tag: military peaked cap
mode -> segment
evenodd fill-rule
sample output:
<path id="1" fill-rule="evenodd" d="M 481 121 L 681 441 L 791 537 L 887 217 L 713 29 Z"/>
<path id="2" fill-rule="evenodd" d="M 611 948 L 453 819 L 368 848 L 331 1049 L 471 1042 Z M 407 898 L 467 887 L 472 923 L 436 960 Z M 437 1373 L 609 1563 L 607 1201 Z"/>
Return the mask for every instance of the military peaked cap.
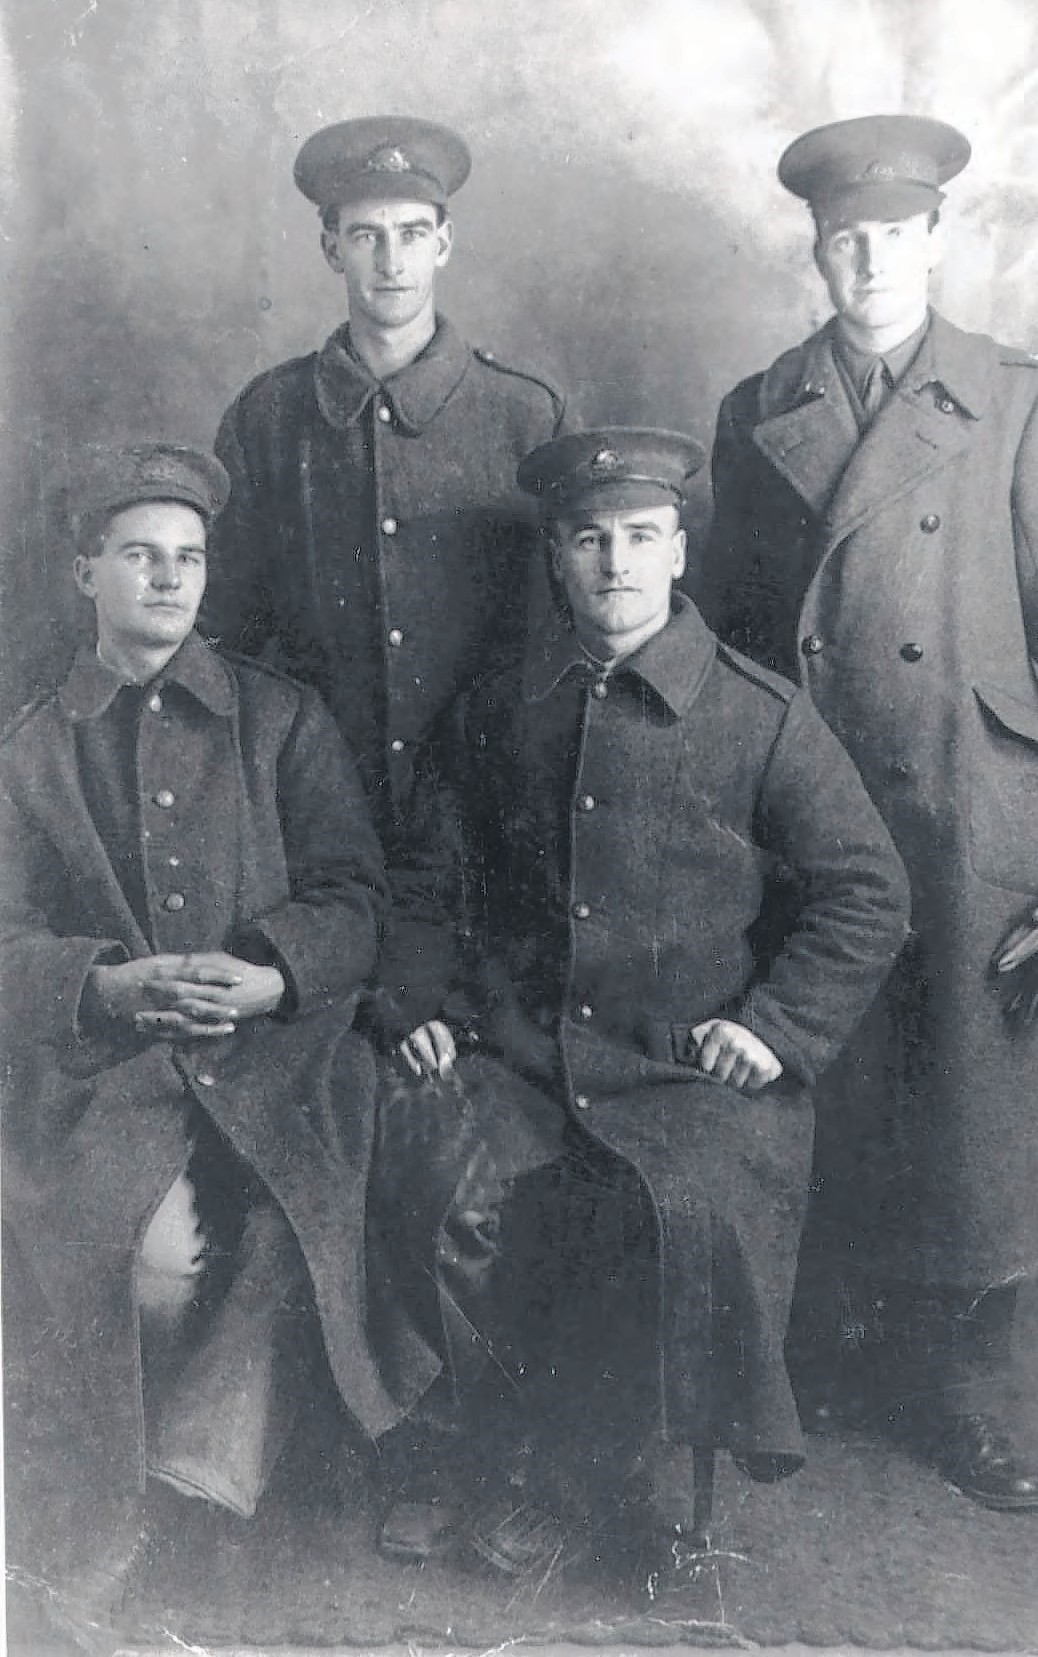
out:
<path id="1" fill-rule="evenodd" d="M 694 439 L 682 433 L 652 428 L 605 427 L 562 435 L 530 452 L 519 465 L 518 478 L 519 488 L 540 498 L 549 511 L 568 511 L 594 503 L 611 506 L 621 511 L 662 504 L 680 504 L 685 498 L 685 482 L 702 467 L 706 453 Z"/>
<path id="2" fill-rule="evenodd" d="M 442 207 L 467 179 L 472 161 L 467 146 L 458 134 L 447 127 L 421 119 L 389 116 L 348 120 L 319 130 L 304 143 L 294 165 L 294 179 L 301 192 L 322 209 L 367 197 L 425 201 Z"/>
<path id="3" fill-rule="evenodd" d="M 118 511 L 141 502 L 168 501 L 189 505 L 208 521 L 222 511 L 230 495 L 230 480 L 221 463 L 211 454 L 185 446 L 158 442 L 115 448 L 97 446 L 84 453 L 73 488 L 72 500 L 77 528 L 92 525 Z"/>
<path id="4" fill-rule="evenodd" d="M 890 113 L 826 124 L 801 136 L 785 150 L 778 164 L 778 178 L 787 189 L 809 202 L 818 220 L 839 215 L 878 219 L 901 219 L 937 207 L 944 198 L 939 187 L 962 171 L 972 155 L 969 142 L 957 129 L 933 119 Z"/>

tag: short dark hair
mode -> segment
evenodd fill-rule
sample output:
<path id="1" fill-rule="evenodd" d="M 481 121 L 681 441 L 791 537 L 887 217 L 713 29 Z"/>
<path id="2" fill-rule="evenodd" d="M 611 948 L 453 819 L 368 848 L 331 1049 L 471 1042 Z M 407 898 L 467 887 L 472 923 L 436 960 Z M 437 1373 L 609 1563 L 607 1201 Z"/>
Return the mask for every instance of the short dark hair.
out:
<path id="1" fill-rule="evenodd" d="M 333 234 L 337 233 L 340 226 L 340 220 L 343 204 L 333 204 L 320 209 L 319 216 L 323 229 Z M 437 228 L 443 225 L 448 215 L 446 207 L 440 204 L 430 204 L 435 207 L 436 223 Z"/>

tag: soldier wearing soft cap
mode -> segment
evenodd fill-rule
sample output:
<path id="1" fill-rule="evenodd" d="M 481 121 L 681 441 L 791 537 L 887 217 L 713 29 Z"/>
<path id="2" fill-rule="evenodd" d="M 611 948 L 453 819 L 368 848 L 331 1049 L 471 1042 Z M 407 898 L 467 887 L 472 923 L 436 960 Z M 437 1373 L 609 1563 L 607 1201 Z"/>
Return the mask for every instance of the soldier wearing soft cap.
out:
<path id="1" fill-rule="evenodd" d="M 74 493 L 78 544 L 72 574 L 97 623 L 57 689 L 26 709 L 0 739 L 0 985 L 8 1039 L 3 1127 L 7 1465 L 9 1562 L 47 1590 L 43 1601 L 90 1650 L 102 1649 L 150 1534 L 167 1539 L 196 1524 L 230 1526 L 253 1515 L 311 1389 L 323 1375 L 367 1432 L 385 1432 L 400 1416 L 367 1342 L 362 1212 L 374 1102 L 374 1056 L 351 1027 L 360 991 L 374 963 L 385 896 L 382 860 L 356 769 L 317 694 L 269 668 L 212 652 L 193 628 L 208 574 L 208 529 L 227 499 L 228 477 L 214 457 L 174 444 L 148 444 L 84 455 Z"/>
<path id="2" fill-rule="evenodd" d="M 878 1012 L 831 1096 L 820 1171 L 840 1188 L 830 1211 L 859 1209 L 849 1264 L 867 1262 L 866 1283 L 911 1354 L 908 1368 L 886 1380 L 885 1406 L 948 1477 L 976 1501 L 1001 1510 L 1038 1509 L 1038 1424 L 1033 1321 L 1021 1316 L 1038 1261 L 1036 1096 L 1037 1092 L 1038 784 L 1038 363 L 1024 352 L 953 326 L 929 305 L 929 279 L 943 251 L 942 189 L 970 160 L 970 143 L 953 127 L 917 116 L 883 115 L 833 123 L 799 137 L 779 159 L 779 180 L 811 207 L 815 260 L 836 312 L 821 330 L 742 383 L 722 402 L 713 459 L 715 517 L 697 593 L 722 637 L 800 682 L 855 759 L 911 874 L 914 935 Z"/>

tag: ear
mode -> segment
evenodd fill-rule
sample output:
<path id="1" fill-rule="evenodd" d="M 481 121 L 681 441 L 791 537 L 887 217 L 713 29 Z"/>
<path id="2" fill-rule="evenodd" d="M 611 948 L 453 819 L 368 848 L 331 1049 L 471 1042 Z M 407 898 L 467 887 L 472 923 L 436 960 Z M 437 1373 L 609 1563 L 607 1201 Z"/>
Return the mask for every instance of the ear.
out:
<path id="1" fill-rule="evenodd" d="M 674 535 L 672 542 L 673 549 L 672 572 L 674 579 L 678 579 L 685 571 L 687 559 L 687 533 L 683 528 L 679 528 Z"/>
<path id="2" fill-rule="evenodd" d="M 453 222 L 448 215 L 437 228 L 437 254 L 435 262 L 437 268 L 441 268 L 447 265 L 453 244 Z"/>
<path id="3" fill-rule="evenodd" d="M 77 554 L 73 563 L 73 575 L 79 591 L 85 596 L 92 599 L 95 595 L 96 589 L 93 574 L 92 560 L 83 554 Z"/>
<path id="4" fill-rule="evenodd" d="M 338 275 L 344 275 L 344 267 L 339 248 L 339 233 L 322 227 L 321 236 L 321 245 L 324 256 L 331 269 Z"/>

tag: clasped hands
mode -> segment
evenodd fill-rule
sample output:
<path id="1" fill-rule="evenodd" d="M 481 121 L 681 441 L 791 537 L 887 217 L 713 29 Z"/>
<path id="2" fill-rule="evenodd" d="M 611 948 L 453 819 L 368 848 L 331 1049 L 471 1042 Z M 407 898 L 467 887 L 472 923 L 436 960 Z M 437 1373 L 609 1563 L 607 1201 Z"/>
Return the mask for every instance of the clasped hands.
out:
<path id="1" fill-rule="evenodd" d="M 772 1050 L 748 1028 L 734 1021 L 715 1018 L 700 1023 L 689 1033 L 697 1048 L 696 1066 L 700 1072 L 746 1092 L 757 1092 L 782 1075 L 782 1064 Z M 432 1020 L 416 1028 L 399 1046 L 401 1056 L 415 1075 L 427 1079 L 447 1076 L 458 1056 L 454 1039 L 448 1026 L 439 1020 Z"/>
<path id="2" fill-rule="evenodd" d="M 283 976 L 276 966 L 254 964 L 222 951 L 187 954 L 160 954 L 113 965 L 97 965 L 89 972 L 86 992 L 87 1012 L 100 1013 L 104 1018 L 131 1025 L 138 1033 L 170 1040 L 195 1040 L 233 1034 L 239 1022 L 275 1012 L 287 990 Z"/>

